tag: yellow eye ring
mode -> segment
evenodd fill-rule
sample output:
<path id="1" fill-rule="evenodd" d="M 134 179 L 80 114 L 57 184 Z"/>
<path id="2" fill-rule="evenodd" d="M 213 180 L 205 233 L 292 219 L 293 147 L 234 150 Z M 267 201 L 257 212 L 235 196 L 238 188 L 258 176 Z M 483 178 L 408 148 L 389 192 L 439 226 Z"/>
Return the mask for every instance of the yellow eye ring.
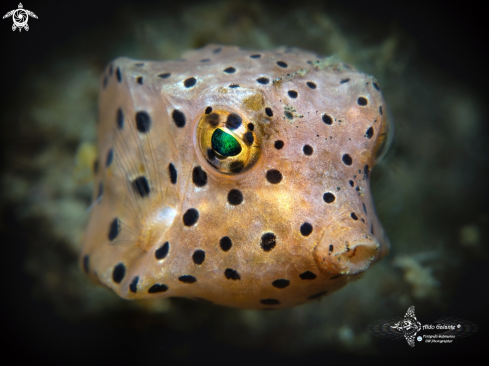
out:
<path id="1" fill-rule="evenodd" d="M 198 123 L 197 130 L 197 140 L 200 151 L 207 162 L 219 172 L 228 175 L 233 175 L 245 172 L 255 165 L 260 155 L 260 140 L 258 135 L 255 130 L 255 124 L 235 112 L 223 108 L 214 110 L 210 113 L 206 113 L 202 115 Z"/>

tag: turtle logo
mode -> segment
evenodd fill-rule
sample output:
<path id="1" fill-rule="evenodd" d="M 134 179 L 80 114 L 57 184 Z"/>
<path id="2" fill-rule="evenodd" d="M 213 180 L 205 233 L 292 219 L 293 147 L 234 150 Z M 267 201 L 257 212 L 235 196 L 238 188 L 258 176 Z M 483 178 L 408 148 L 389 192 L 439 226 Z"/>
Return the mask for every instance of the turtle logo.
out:
<path id="1" fill-rule="evenodd" d="M 407 311 L 407 312 L 403 319 L 398 322 L 394 325 L 390 325 L 390 327 L 398 331 L 403 333 L 408 343 L 411 347 L 415 347 L 415 341 L 417 332 L 421 330 L 422 327 L 420 322 L 416 318 L 414 311 L 415 307 L 411 306 Z"/>
<path id="2" fill-rule="evenodd" d="M 18 27 L 19 33 L 23 27 L 27 32 L 29 29 L 29 27 L 27 23 L 28 21 L 29 16 L 33 17 L 37 19 L 38 17 L 32 12 L 23 8 L 23 4 L 19 3 L 18 8 L 9 12 L 5 15 L 4 14 L 3 19 L 12 16 L 14 25 L 13 23 L 12 30 L 15 31 Z"/>

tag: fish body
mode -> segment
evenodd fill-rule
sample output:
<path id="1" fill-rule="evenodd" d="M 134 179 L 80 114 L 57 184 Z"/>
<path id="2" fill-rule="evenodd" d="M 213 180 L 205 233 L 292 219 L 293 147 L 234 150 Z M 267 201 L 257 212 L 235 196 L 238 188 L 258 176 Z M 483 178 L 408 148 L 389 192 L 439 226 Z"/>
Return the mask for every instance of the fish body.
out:
<path id="1" fill-rule="evenodd" d="M 370 266 L 388 252 L 389 244 L 375 211 L 370 189 L 370 171 L 386 149 L 390 128 L 382 95 L 374 78 L 359 72 L 335 58 L 319 58 L 311 52 L 283 48 L 270 51 L 252 51 L 226 46 L 209 45 L 199 50 L 189 52 L 177 61 L 153 62 L 119 58 L 110 63 L 102 76 L 99 104 L 98 144 L 99 157 L 94 198 L 98 200 L 91 213 L 80 261 L 82 268 L 95 281 L 108 286 L 123 298 L 135 299 L 177 296 L 203 300 L 227 306 L 254 309 L 289 307 L 317 299 L 342 287 L 365 272 Z"/>

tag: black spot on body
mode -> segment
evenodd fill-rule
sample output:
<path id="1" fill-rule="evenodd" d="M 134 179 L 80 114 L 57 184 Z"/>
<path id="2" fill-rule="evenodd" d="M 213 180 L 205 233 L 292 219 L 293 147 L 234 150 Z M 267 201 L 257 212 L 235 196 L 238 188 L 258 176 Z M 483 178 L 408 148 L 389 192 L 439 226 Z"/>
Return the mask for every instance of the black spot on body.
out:
<path id="1" fill-rule="evenodd" d="M 231 239 L 227 236 L 225 236 L 221 238 L 219 243 L 222 250 L 226 252 L 230 250 L 232 246 L 233 245 Z"/>
<path id="2" fill-rule="evenodd" d="M 323 114 L 322 116 L 322 120 L 325 124 L 330 125 L 332 125 L 333 121 L 332 117 L 326 114 Z"/>
<path id="3" fill-rule="evenodd" d="M 303 280 L 313 280 L 317 278 L 317 275 L 309 271 L 307 271 L 303 273 L 298 276 Z"/>
<path id="4" fill-rule="evenodd" d="M 119 129 L 123 129 L 124 121 L 124 116 L 123 112 L 121 108 L 118 108 L 116 118 L 116 123 Z"/>
<path id="5" fill-rule="evenodd" d="M 150 188 L 149 183 L 146 177 L 142 176 L 141 176 L 133 180 L 131 184 L 134 191 L 136 191 L 142 198 L 148 196 L 150 192 Z"/>
<path id="6" fill-rule="evenodd" d="M 213 108 L 211 106 L 207 106 L 209 107 L 206 107 L 205 112 L 205 114 L 210 114 L 212 112 Z"/>
<path id="7" fill-rule="evenodd" d="M 204 262 L 205 258 L 205 251 L 199 249 L 194 252 L 192 256 L 192 259 L 195 264 L 200 265 Z"/>
<path id="8" fill-rule="evenodd" d="M 119 83 L 122 81 L 122 75 L 119 67 L 117 67 L 116 73 L 117 79 Z"/>
<path id="9" fill-rule="evenodd" d="M 136 113 L 136 120 L 137 130 L 142 133 L 146 133 L 150 130 L 152 122 L 150 117 L 148 113 L 144 111 L 141 111 Z"/>
<path id="10" fill-rule="evenodd" d="M 312 89 L 316 89 L 317 88 L 316 84 L 310 81 L 309 81 L 306 83 L 308 87 Z"/>
<path id="11" fill-rule="evenodd" d="M 271 108 L 267 107 L 266 109 L 265 107 L 265 112 L 268 117 L 272 117 L 273 116 L 273 112 Z"/>
<path id="12" fill-rule="evenodd" d="M 110 149 L 107 154 L 106 161 L 106 167 L 109 167 L 113 161 L 113 149 Z"/>
<path id="13" fill-rule="evenodd" d="M 279 67 L 283 68 L 287 68 L 288 67 L 287 63 L 286 63 L 282 61 L 277 61 L 276 63 Z"/>
<path id="14" fill-rule="evenodd" d="M 171 73 L 163 73 L 161 74 L 160 74 L 157 76 L 163 79 L 165 79 L 171 76 Z"/>
<path id="15" fill-rule="evenodd" d="M 379 109 L 379 114 L 382 115 L 383 113 L 382 106 L 380 106 Z"/>
<path id="16" fill-rule="evenodd" d="M 238 84 L 231 84 L 227 87 L 232 88 L 237 88 L 241 86 Z"/>
<path id="17" fill-rule="evenodd" d="M 250 131 L 253 131 L 254 129 L 254 125 L 252 123 L 248 123 L 248 125 L 247 126 Z"/>
<path id="18" fill-rule="evenodd" d="M 238 205 L 242 203 L 243 201 L 243 195 L 241 191 L 237 189 L 233 189 L 229 191 L 227 198 L 229 204 L 234 205 Z"/>
<path id="19" fill-rule="evenodd" d="M 189 284 L 195 283 L 197 280 L 194 276 L 188 275 L 183 275 L 178 278 L 181 282 Z"/>
<path id="20" fill-rule="evenodd" d="M 374 132 L 373 127 L 369 127 L 366 132 L 366 137 L 369 139 L 371 139 L 372 135 L 373 137 Z"/>
<path id="21" fill-rule="evenodd" d="M 255 80 L 257 81 L 257 82 L 261 84 L 266 85 L 269 83 L 269 79 L 265 77 L 261 77 Z"/>
<path id="22" fill-rule="evenodd" d="M 114 267 L 112 275 L 112 278 L 115 283 L 122 283 L 120 282 L 124 279 L 126 271 L 125 265 L 123 263 L 119 263 Z"/>
<path id="23" fill-rule="evenodd" d="M 352 211 L 351 216 L 353 220 L 358 220 L 358 219 L 357 215 L 353 212 Z"/>
<path id="24" fill-rule="evenodd" d="M 236 129 L 240 127 L 242 123 L 242 118 L 238 115 L 234 113 L 230 113 L 232 114 L 229 114 L 226 120 L 226 126 L 231 129 Z"/>
<path id="25" fill-rule="evenodd" d="M 217 48 L 213 50 L 213 54 L 216 54 L 221 52 L 222 48 Z"/>
<path id="26" fill-rule="evenodd" d="M 155 284 L 148 289 L 148 293 L 156 293 L 165 292 L 168 290 L 168 286 L 167 286 L 163 284 Z"/>
<path id="27" fill-rule="evenodd" d="M 182 128 L 185 126 L 186 122 L 186 117 L 184 113 L 177 109 L 174 109 L 172 113 L 172 118 L 175 124 L 178 128 Z"/>
<path id="28" fill-rule="evenodd" d="M 380 89 L 379 85 L 375 82 L 372 84 L 377 91 L 380 91 Z"/>
<path id="29" fill-rule="evenodd" d="M 331 254 L 333 252 L 334 248 L 332 244 L 330 244 L 329 247 L 329 254 Z"/>
<path id="30" fill-rule="evenodd" d="M 173 164 L 171 162 L 168 167 L 169 170 L 170 180 L 172 184 L 176 184 L 177 180 L 177 171 Z"/>
<path id="31" fill-rule="evenodd" d="M 312 233 L 313 229 L 312 225 L 310 223 L 306 222 L 305 222 L 301 225 L 300 229 L 301 235 L 306 236 L 308 236 Z"/>
<path id="32" fill-rule="evenodd" d="M 109 240 L 112 241 L 118 236 L 120 227 L 119 228 L 119 223 L 118 218 L 114 218 L 109 227 L 109 231 L 108 236 Z"/>
<path id="33" fill-rule="evenodd" d="M 364 97 L 359 97 L 357 100 L 357 104 L 361 106 L 366 106 L 368 104 L 368 100 Z"/>
<path id="34" fill-rule="evenodd" d="M 137 83 L 141 85 L 143 84 L 143 78 L 144 77 L 140 76 L 136 78 Z"/>
<path id="35" fill-rule="evenodd" d="M 362 203 L 364 213 L 367 214 L 367 210 L 365 205 L 366 204 Z"/>
<path id="36" fill-rule="evenodd" d="M 205 171 L 199 166 L 198 166 L 193 169 L 192 174 L 192 180 L 194 184 L 198 187 L 202 187 L 206 185 L 207 183 L 207 175 Z"/>
<path id="37" fill-rule="evenodd" d="M 237 70 L 233 67 L 229 67 L 223 70 L 224 72 L 229 74 L 237 72 L 235 71 Z"/>
<path id="38" fill-rule="evenodd" d="M 349 180 L 349 183 L 351 187 L 354 187 L 354 181 L 353 180 Z"/>
<path id="39" fill-rule="evenodd" d="M 168 241 L 156 250 L 155 251 L 155 258 L 158 260 L 164 259 L 168 254 L 169 252 L 169 248 L 170 246 Z"/>
<path id="40" fill-rule="evenodd" d="M 279 150 L 283 148 L 284 144 L 285 143 L 281 140 L 277 140 L 276 142 L 275 140 L 274 147 L 278 150 Z"/>
<path id="41" fill-rule="evenodd" d="M 371 230 L 370 230 L 372 235 L 374 235 L 374 228 L 372 223 L 371 226 Z"/>
<path id="42" fill-rule="evenodd" d="M 370 166 L 366 165 L 364 167 L 364 174 L 365 178 L 367 178 L 368 180 L 369 174 L 369 167 Z"/>
<path id="43" fill-rule="evenodd" d="M 294 99 L 298 97 L 298 95 L 297 91 L 293 90 L 289 90 L 288 93 L 289 97 L 294 98 Z"/>
<path id="44" fill-rule="evenodd" d="M 327 192 L 323 194 L 323 200 L 327 203 L 331 203 L 335 201 L 335 195 L 333 193 Z"/>
<path id="45" fill-rule="evenodd" d="M 194 86 L 195 85 L 197 80 L 196 79 L 195 77 L 191 77 L 184 80 L 184 85 L 186 88 L 190 88 Z"/>
<path id="46" fill-rule="evenodd" d="M 244 139 L 247 144 L 249 145 L 253 144 L 254 140 L 254 137 L 252 132 L 246 132 L 244 135 Z"/>
<path id="47" fill-rule="evenodd" d="M 352 159 L 350 155 L 349 154 L 345 154 L 342 156 L 342 160 L 344 164 L 349 166 L 352 165 Z"/>
<path id="48" fill-rule="evenodd" d="M 304 154 L 308 156 L 312 155 L 313 151 L 313 148 L 309 145 L 304 145 L 303 150 Z"/>
<path id="49" fill-rule="evenodd" d="M 137 293 L 137 286 L 139 279 L 139 277 L 137 276 L 135 277 L 134 277 L 132 282 L 131 283 L 129 287 L 129 290 L 134 293 Z"/>
<path id="50" fill-rule="evenodd" d="M 290 283 L 290 281 L 285 279 L 279 279 L 274 281 L 273 280 L 272 285 L 275 287 L 281 289 L 288 287 Z"/>
<path id="51" fill-rule="evenodd" d="M 239 273 L 235 270 L 229 268 L 224 271 L 224 274 L 227 279 L 234 280 L 240 280 L 241 278 Z"/>
<path id="52" fill-rule="evenodd" d="M 350 81 L 350 79 L 348 78 L 344 78 L 346 79 L 341 79 L 340 82 L 340 84 L 346 83 Z"/>
<path id="53" fill-rule="evenodd" d="M 199 218 L 199 214 L 198 210 L 194 208 L 191 208 L 187 210 L 183 216 L 183 222 L 185 226 L 192 226 L 196 224 Z"/>
<path id="54" fill-rule="evenodd" d="M 266 305 L 278 305 L 280 304 L 279 300 L 275 299 L 264 299 L 260 300 L 260 303 Z"/>
<path id="55" fill-rule="evenodd" d="M 279 171 L 275 169 L 271 169 L 266 172 L 266 178 L 268 182 L 272 184 L 276 184 L 280 183 L 283 177 L 280 171 Z"/>
<path id="56" fill-rule="evenodd" d="M 327 291 L 324 291 L 317 293 L 308 297 L 308 301 L 309 300 L 317 299 L 327 294 Z"/>
<path id="57" fill-rule="evenodd" d="M 264 233 L 261 238 L 261 248 L 266 252 L 268 252 L 272 250 L 276 245 L 276 237 L 273 233 L 269 232 L 265 233 Z"/>
<path id="58" fill-rule="evenodd" d="M 89 272 L 89 255 L 85 255 L 83 258 L 83 269 L 86 274 L 90 273 Z"/>
<path id="59" fill-rule="evenodd" d="M 249 56 L 251 57 L 249 58 L 257 59 L 261 57 L 261 55 L 259 54 L 254 54 Z"/>

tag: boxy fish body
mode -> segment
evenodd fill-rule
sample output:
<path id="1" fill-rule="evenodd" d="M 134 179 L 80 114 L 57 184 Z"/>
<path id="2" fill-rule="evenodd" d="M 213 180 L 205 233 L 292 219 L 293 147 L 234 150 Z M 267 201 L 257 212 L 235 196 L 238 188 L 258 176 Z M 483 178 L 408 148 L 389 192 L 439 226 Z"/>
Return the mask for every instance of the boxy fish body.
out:
<path id="1" fill-rule="evenodd" d="M 389 129 L 383 97 L 374 79 L 333 58 L 320 59 L 312 53 L 294 49 L 279 49 L 271 51 L 248 51 L 237 48 L 212 45 L 189 52 L 177 61 L 151 62 L 120 58 L 110 63 L 102 76 L 99 106 L 98 144 L 99 158 L 96 180 L 95 204 L 87 228 L 80 262 L 83 269 L 93 280 L 109 287 L 126 299 L 136 299 L 178 296 L 206 300 L 216 304 L 253 309 L 289 307 L 317 299 L 340 288 L 357 277 L 388 252 L 389 243 L 376 216 L 369 185 L 371 169 L 386 149 Z"/>

